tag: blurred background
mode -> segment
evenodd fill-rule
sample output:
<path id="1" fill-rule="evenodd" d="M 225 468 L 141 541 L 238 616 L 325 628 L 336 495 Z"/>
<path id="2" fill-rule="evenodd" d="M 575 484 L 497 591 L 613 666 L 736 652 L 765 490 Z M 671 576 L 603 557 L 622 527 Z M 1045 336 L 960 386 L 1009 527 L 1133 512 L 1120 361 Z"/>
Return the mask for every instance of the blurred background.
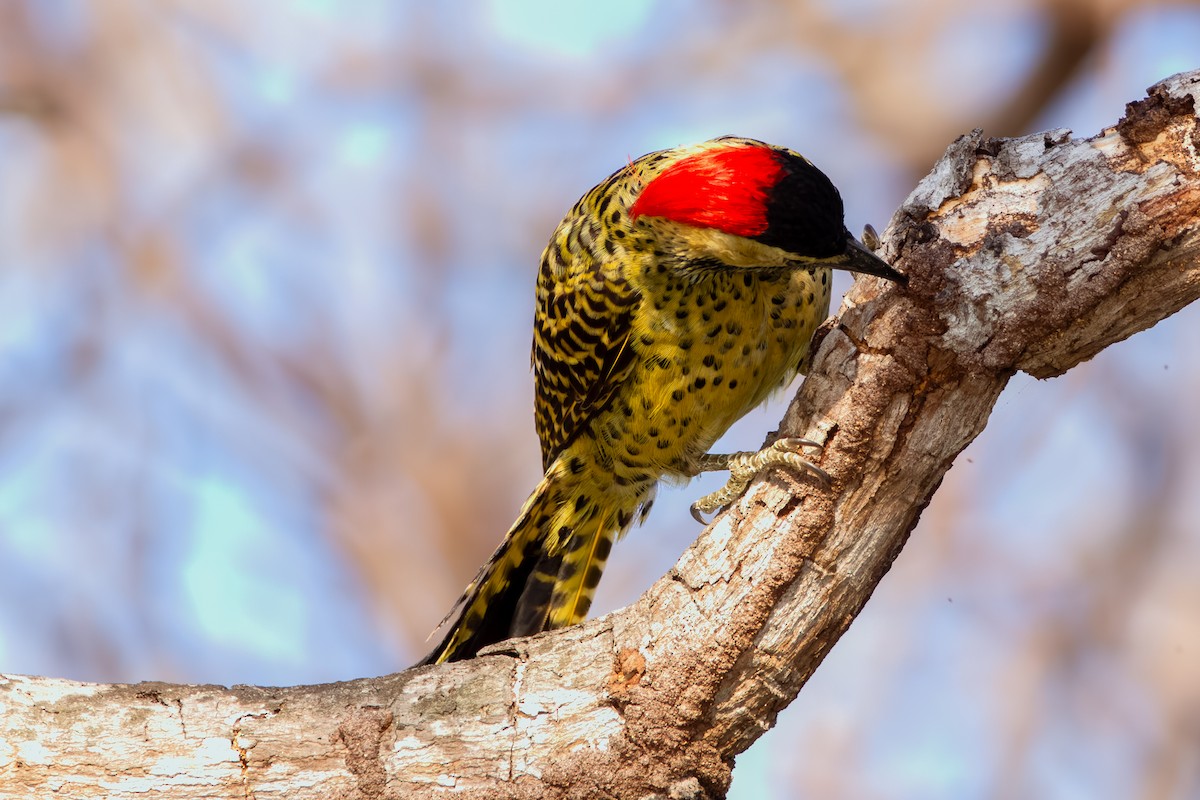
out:
<path id="1" fill-rule="evenodd" d="M 1200 9 L 1195 4 L 1120 0 L 700 2 L 637 0 L 450 3 L 310 0 L 0 0 L 0 671 L 94 680 L 298 684 L 391 673 L 426 652 L 425 638 L 505 531 L 539 476 L 528 359 L 535 265 L 549 233 L 577 197 L 633 155 L 733 132 L 800 148 L 842 187 L 850 229 L 883 225 L 954 137 L 976 126 L 997 137 L 1065 126 L 1086 137 L 1115 122 L 1152 82 L 1200 64 Z M 877 594 L 778 725 L 737 761 L 732 798 L 1198 798 L 1200 785 L 1200 492 L 1198 315 L 1193 307 L 1052 382 L 1014 378 L 981 438 L 960 458 Z M 715 475 L 662 493 L 648 524 L 615 548 L 594 612 L 628 604 L 671 565 L 699 531 L 685 508 L 723 479 Z M 751 449 L 777 424 L 789 395 L 738 424 L 718 449 Z"/>

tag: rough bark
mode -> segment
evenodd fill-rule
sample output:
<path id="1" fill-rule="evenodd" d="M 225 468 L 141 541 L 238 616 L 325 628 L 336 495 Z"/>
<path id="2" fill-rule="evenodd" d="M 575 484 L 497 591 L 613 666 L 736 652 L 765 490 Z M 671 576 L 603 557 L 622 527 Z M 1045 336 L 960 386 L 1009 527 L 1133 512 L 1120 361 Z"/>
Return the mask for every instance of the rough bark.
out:
<path id="1" fill-rule="evenodd" d="M 564 631 L 503 643 L 471 661 L 338 684 L 286 688 L 84 684 L 48 678 L 0 677 L 0 798 L 60 796 L 320 798 L 457 797 L 721 797 L 728 787 L 733 759 L 773 723 L 857 614 L 894 559 L 957 454 L 981 431 L 1000 390 L 1017 370 L 1041 377 L 1058 375 L 1109 345 L 1155 323 L 1200 296 L 1200 75 L 1199 71 L 1172 77 L 1129 106 L 1122 121 L 1089 139 L 1072 139 L 1065 130 L 1008 140 L 985 139 L 978 131 L 958 139 L 897 212 L 884 236 L 884 256 L 911 277 L 907 288 L 862 279 L 846 297 L 780 430 L 825 442 L 819 464 L 834 478 L 831 491 L 779 471 L 764 478 L 713 523 L 670 571 L 630 607 Z"/>

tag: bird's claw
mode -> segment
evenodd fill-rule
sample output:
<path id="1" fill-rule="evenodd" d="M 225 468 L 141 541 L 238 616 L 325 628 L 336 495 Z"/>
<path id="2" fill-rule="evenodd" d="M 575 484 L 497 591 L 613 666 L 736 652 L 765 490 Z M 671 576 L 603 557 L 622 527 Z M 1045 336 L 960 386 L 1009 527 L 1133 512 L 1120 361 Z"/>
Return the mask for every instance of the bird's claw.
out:
<path id="1" fill-rule="evenodd" d="M 728 504 L 744 492 L 756 475 L 769 468 L 777 466 L 788 467 L 802 474 L 812 474 L 827 490 L 831 485 L 830 475 L 801 456 L 801 449 L 807 447 L 820 448 L 822 444 L 800 437 L 787 437 L 778 440 L 756 452 L 740 452 L 727 455 L 706 455 L 706 469 L 729 469 L 730 477 L 723 487 L 698 499 L 690 507 L 692 516 L 701 524 L 707 524 L 702 515 L 711 513 Z"/>

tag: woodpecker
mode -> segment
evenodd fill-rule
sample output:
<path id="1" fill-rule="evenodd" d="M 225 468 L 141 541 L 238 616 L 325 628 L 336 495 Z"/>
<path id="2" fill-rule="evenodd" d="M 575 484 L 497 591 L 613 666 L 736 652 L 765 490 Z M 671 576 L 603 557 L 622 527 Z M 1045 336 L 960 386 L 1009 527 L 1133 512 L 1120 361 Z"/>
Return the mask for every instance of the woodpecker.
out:
<path id="1" fill-rule="evenodd" d="M 586 616 L 614 540 L 647 515 L 660 478 L 686 479 L 711 469 L 730 469 L 730 486 L 695 504 L 707 512 L 733 499 L 758 470 L 784 464 L 823 476 L 799 451 L 812 442 L 784 439 L 758 453 L 709 454 L 709 449 L 731 424 L 807 369 L 810 338 L 829 312 L 831 269 L 843 269 L 903 282 L 904 277 L 853 238 L 844 225 L 842 198 L 830 180 L 800 153 L 751 139 L 724 137 L 695 145 L 653 152 L 630 162 L 583 196 L 559 224 L 541 258 L 537 279 L 532 358 L 535 386 L 535 426 L 541 445 L 544 474 L 503 541 L 456 603 L 457 617 L 424 664 L 469 658 L 486 644 L 577 623 Z"/>

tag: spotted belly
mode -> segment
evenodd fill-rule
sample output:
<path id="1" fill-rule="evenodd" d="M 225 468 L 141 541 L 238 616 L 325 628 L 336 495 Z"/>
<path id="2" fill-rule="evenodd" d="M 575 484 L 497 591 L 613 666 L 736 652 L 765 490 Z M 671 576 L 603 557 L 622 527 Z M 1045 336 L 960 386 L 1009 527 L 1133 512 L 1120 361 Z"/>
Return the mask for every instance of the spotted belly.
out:
<path id="1" fill-rule="evenodd" d="M 655 296 L 668 295 L 673 302 L 643 306 L 634 325 L 638 366 L 611 406 L 594 421 L 592 432 L 600 460 L 612 463 L 616 476 L 630 479 L 693 474 L 695 459 L 707 452 L 730 425 L 795 377 L 816 328 L 829 312 L 829 275 L 827 270 L 760 273 L 748 270 L 718 270 L 690 284 L 669 287 Z"/>

